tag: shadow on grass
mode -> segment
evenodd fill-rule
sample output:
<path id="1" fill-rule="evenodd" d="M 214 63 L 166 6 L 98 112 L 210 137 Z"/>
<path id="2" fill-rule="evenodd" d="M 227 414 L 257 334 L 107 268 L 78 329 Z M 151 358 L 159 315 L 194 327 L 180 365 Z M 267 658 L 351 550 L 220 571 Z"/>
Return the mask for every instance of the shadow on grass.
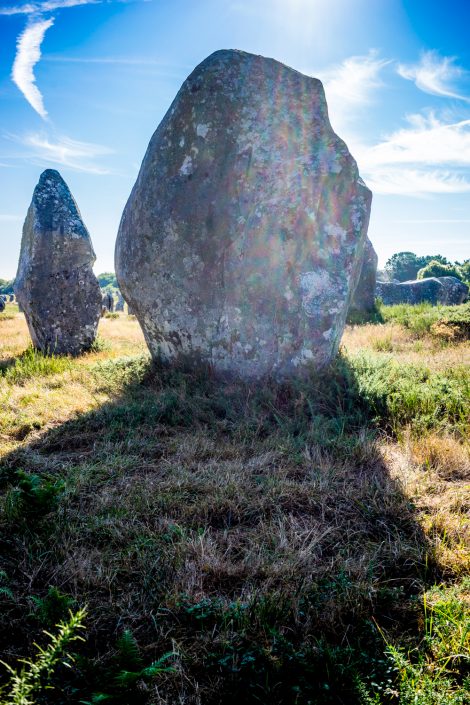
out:
<path id="1" fill-rule="evenodd" d="M 59 671 L 56 690 L 47 695 L 47 703 L 74 703 L 100 693 L 112 703 L 138 702 L 234 703 L 359 704 L 358 682 L 383 681 L 387 675 L 383 640 L 375 628 L 375 621 L 389 634 L 418 633 L 417 597 L 437 576 L 425 536 L 416 520 L 414 507 L 389 473 L 379 447 L 367 400 L 361 394 L 353 371 L 343 357 L 322 374 L 288 384 L 222 383 L 206 374 L 154 368 L 142 357 L 100 364 L 94 370 L 99 388 L 114 392 L 113 401 L 61 425 L 4 458 L 0 477 L 7 497 L 2 506 L 0 544 L 2 579 L 6 589 L 0 617 L 1 658 L 9 662 L 30 648 L 31 636 L 41 629 L 34 598 L 47 602 L 51 586 L 65 596 L 50 612 L 60 619 L 60 607 L 88 604 L 87 643 L 79 649 L 75 669 Z M 174 651 L 174 671 L 126 690 L 113 675 L 120 652 L 116 644 L 124 629 L 132 630 L 147 664 L 168 651 Z M 17 473 L 23 469 L 33 480 L 22 487 Z"/>

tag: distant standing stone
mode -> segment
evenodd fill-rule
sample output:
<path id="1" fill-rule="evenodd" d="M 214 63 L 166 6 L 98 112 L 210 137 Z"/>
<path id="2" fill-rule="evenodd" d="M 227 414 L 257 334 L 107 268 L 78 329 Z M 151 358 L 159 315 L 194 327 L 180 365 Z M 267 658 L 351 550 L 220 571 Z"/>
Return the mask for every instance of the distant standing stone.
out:
<path id="1" fill-rule="evenodd" d="M 110 292 L 106 292 L 102 297 L 102 305 L 103 313 L 108 312 L 113 312 L 114 310 L 114 299 L 111 293 Z"/>
<path id="2" fill-rule="evenodd" d="M 115 306 L 115 310 L 118 312 L 122 312 L 124 311 L 124 307 L 125 301 L 120 292 L 118 292 L 118 295 L 117 300 Z"/>
<path id="3" fill-rule="evenodd" d="M 185 81 L 150 142 L 139 175 L 123 214 L 116 243 L 116 273 L 120 288 L 138 318 L 153 358 L 161 360 L 177 360 L 191 364 L 205 363 L 220 371 L 258 378 L 269 373 L 280 377 L 298 374 L 304 365 L 325 366 L 336 354 L 363 259 L 372 194 L 360 179 L 356 163 L 342 140 L 331 130 L 322 83 L 271 59 L 232 50 L 216 52 L 203 61 Z"/>
<path id="4" fill-rule="evenodd" d="M 0 296 L 0 312 L 3 312 L 5 308 L 5 301 L 3 297 L 4 296 Z"/>
<path id="5" fill-rule="evenodd" d="M 378 258 L 371 241 L 367 238 L 359 280 L 354 294 L 351 306 L 351 310 L 362 312 L 370 312 L 374 310 L 375 302 L 375 294 L 377 270 Z"/>
<path id="6" fill-rule="evenodd" d="M 469 287 L 456 277 L 450 276 L 445 276 L 443 277 L 437 277 L 437 278 L 444 288 L 444 298 L 441 303 L 444 303 L 448 305 L 457 305 L 462 303 L 468 299 L 469 291 Z"/>
<path id="7" fill-rule="evenodd" d="M 391 305 L 404 303 L 415 304 L 426 302 L 430 303 L 434 305 L 442 303 L 445 297 L 445 292 L 443 284 L 436 278 L 428 278 L 421 280 L 416 280 L 399 283 L 377 282 L 376 289 L 376 296 L 380 298 L 385 305 Z"/>
<path id="8" fill-rule="evenodd" d="M 95 258 L 90 236 L 83 222 L 76 204 L 66 184 L 58 172 L 54 170 L 47 170 L 42 173 L 34 192 L 24 225 L 18 269 L 14 287 L 18 302 L 24 311 L 33 343 L 36 348 L 48 353 L 76 355 L 90 348 L 95 338 L 101 311 L 101 290 L 92 269 Z"/>

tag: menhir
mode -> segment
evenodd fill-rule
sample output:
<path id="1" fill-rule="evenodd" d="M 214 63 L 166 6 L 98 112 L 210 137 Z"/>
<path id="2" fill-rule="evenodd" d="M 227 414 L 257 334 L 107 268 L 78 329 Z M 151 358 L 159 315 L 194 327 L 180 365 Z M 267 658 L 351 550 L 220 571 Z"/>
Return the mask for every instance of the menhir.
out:
<path id="1" fill-rule="evenodd" d="M 210 365 L 214 370 L 250 377 L 298 375 L 308 365 L 325 366 L 337 352 L 348 310 L 362 267 L 372 194 L 360 179 L 356 163 L 342 140 L 331 130 L 322 83 L 273 60 L 241 51 L 217 51 L 201 63 L 185 81 L 150 142 L 135 185 L 123 213 L 116 246 L 116 272 L 120 288 L 140 322 L 152 356 L 158 360 Z"/>
<path id="2" fill-rule="evenodd" d="M 23 228 L 19 265 L 15 281 L 15 292 L 19 303 L 23 309 L 34 346 L 45 353 L 76 355 L 90 348 L 95 339 L 101 311 L 101 293 L 98 281 L 92 271 L 95 255 L 89 234 L 83 222 L 77 206 L 65 182 L 57 171 L 49 169 L 43 172 L 35 189 Z"/>

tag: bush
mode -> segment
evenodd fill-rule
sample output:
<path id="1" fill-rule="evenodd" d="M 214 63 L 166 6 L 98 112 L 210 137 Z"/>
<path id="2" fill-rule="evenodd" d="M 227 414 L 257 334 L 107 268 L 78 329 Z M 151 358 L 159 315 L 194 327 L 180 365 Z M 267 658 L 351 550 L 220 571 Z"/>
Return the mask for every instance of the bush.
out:
<path id="1" fill-rule="evenodd" d="M 16 470 L 16 483 L 8 492 L 5 499 L 5 512 L 8 519 L 15 522 L 25 522 L 30 526 L 36 524 L 56 508 L 59 498 L 63 491 L 65 484 L 61 481 L 53 481 L 35 474 L 28 474 L 22 470 Z"/>
<path id="2" fill-rule="evenodd" d="M 444 264 L 436 260 L 431 260 L 427 265 L 418 271 L 417 275 L 417 279 L 424 279 L 434 277 L 442 277 L 451 276 L 461 280 L 463 279 L 462 272 L 458 266 L 450 264 Z"/>
<path id="3" fill-rule="evenodd" d="M 431 327 L 431 333 L 436 336 L 450 342 L 465 340 L 470 340 L 470 302 L 457 307 L 452 307 L 451 311 L 434 323 Z"/>
<path id="4" fill-rule="evenodd" d="M 5 663 L 1 662 L 6 668 L 10 674 L 10 682 L 6 688 L 2 688 L 0 692 L 1 699 L 0 705 L 34 705 L 35 701 L 32 697 L 51 688 L 50 682 L 55 668 L 60 662 L 68 666 L 73 659 L 65 650 L 71 642 L 84 639 L 77 632 L 84 628 L 83 623 L 85 616 L 85 610 L 79 610 L 75 614 L 71 613 L 69 619 L 57 625 L 58 631 L 56 635 L 44 632 L 50 639 L 49 645 L 43 648 L 35 644 L 37 651 L 36 659 L 23 659 L 21 668 L 17 670 Z"/>

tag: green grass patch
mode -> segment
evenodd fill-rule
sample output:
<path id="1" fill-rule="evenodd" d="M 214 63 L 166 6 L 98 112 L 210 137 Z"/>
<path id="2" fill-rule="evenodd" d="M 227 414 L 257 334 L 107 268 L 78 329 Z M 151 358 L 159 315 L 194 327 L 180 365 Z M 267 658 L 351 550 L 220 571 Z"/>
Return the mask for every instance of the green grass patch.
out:
<path id="1" fill-rule="evenodd" d="M 10 384 L 22 384 L 23 382 L 32 378 L 39 378 L 62 373 L 72 370 L 72 362 L 70 358 L 63 356 L 46 355 L 30 346 L 22 354 L 12 361 L 0 362 L 0 379 L 2 378 Z"/>
<path id="2" fill-rule="evenodd" d="M 380 303 L 378 305 L 381 321 L 376 322 L 395 323 L 401 325 L 419 336 L 420 335 L 430 333 L 433 325 L 442 319 L 459 320 L 468 320 L 470 317 L 470 303 L 462 304 L 458 306 L 433 306 L 428 303 L 422 303 L 414 305 L 408 304 L 399 304 L 391 306 L 386 306 Z"/>

